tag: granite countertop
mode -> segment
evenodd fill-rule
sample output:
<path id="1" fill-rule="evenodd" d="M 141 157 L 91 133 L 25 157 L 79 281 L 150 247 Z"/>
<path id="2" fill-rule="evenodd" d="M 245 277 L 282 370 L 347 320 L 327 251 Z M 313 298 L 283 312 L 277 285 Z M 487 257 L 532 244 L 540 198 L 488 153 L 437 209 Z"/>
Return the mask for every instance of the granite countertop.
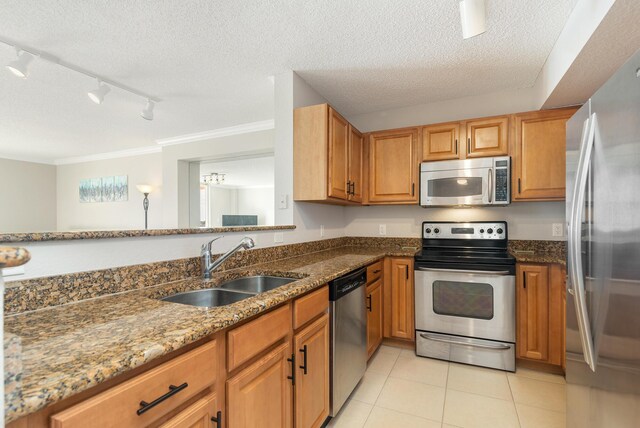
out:
<path id="1" fill-rule="evenodd" d="M 17 315 L 5 317 L 5 400 L 6 422 L 10 422 L 98 384 L 136 367 L 276 306 L 311 290 L 354 269 L 367 265 L 385 256 L 414 256 L 417 249 L 395 246 L 343 247 L 223 272 L 206 281 L 199 278 L 193 278 Z M 157 299 L 181 291 L 209 288 L 233 278 L 247 275 L 266 274 L 297 277 L 297 281 L 227 306 L 209 309 L 164 302 Z"/>
<path id="2" fill-rule="evenodd" d="M 552 263 L 566 265 L 566 242 L 562 241 L 534 241 L 514 240 L 509 242 L 509 252 L 515 257 L 517 262 L 528 263 Z"/>
<path id="3" fill-rule="evenodd" d="M 31 256 L 29 252 L 25 248 L 7 247 L 0 247 L 0 268 L 7 267 L 13 267 L 20 266 L 26 263 L 30 260 Z"/>

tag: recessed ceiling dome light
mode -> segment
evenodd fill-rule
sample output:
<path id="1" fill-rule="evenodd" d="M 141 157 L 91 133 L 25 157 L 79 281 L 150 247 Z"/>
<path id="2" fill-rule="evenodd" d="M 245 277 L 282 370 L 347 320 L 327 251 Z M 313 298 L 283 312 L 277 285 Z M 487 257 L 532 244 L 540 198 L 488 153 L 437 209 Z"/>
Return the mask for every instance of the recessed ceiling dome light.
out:
<path id="1" fill-rule="evenodd" d="M 461 0 L 459 4 L 460 10 L 463 38 L 466 39 L 476 36 L 485 32 L 486 30 L 486 17 L 485 0 Z"/>
<path id="2" fill-rule="evenodd" d="M 22 78 L 26 78 L 28 75 L 28 68 L 31 61 L 33 60 L 34 56 L 27 52 L 18 49 L 17 51 L 18 59 L 5 66 L 15 75 Z"/>
<path id="3" fill-rule="evenodd" d="M 102 82 L 98 80 L 98 88 L 92 91 L 89 91 L 87 95 L 94 103 L 98 104 L 102 103 L 106 94 L 110 91 L 110 87 Z"/>
<path id="4" fill-rule="evenodd" d="M 149 120 L 153 120 L 154 116 L 153 112 L 155 104 L 152 100 L 148 100 L 146 105 L 144 109 L 142 110 L 141 115 L 144 119 Z"/>

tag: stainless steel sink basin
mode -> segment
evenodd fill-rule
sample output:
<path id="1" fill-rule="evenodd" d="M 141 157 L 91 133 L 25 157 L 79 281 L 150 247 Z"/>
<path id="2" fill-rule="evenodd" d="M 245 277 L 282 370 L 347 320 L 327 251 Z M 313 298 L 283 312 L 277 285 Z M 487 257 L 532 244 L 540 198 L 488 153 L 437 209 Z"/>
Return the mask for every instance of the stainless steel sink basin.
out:
<path id="1" fill-rule="evenodd" d="M 221 285 L 220 288 L 227 290 L 231 290 L 243 292 L 256 293 L 260 293 L 272 290 L 281 286 L 297 280 L 296 278 L 289 278 L 269 276 L 251 276 L 249 277 L 244 277 L 235 279 L 227 282 Z"/>
<path id="2" fill-rule="evenodd" d="M 256 293 L 245 293 L 228 290 L 224 290 L 217 288 L 209 289 L 197 290 L 179 293 L 163 298 L 162 301 L 185 304 L 189 305 L 209 308 L 223 306 L 231 304 L 252 297 Z"/>

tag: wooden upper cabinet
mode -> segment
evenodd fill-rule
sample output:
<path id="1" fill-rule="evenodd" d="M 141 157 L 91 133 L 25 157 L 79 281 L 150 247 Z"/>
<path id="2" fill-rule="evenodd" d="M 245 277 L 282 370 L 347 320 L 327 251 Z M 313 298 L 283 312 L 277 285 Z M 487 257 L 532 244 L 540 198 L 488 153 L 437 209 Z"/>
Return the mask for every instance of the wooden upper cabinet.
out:
<path id="1" fill-rule="evenodd" d="M 515 131 L 512 194 L 512 200 L 561 200 L 565 198 L 566 122 L 576 112 L 575 108 L 560 109 L 519 114 L 514 116 L 515 124 Z"/>
<path id="2" fill-rule="evenodd" d="M 508 155 L 508 150 L 509 118 L 507 116 L 489 118 L 466 121 L 466 136 L 467 140 L 466 153 L 466 158 Z"/>
<path id="3" fill-rule="evenodd" d="M 359 203 L 362 199 L 362 153 L 363 147 L 362 134 L 326 103 L 312 106 L 298 108 L 294 110 L 294 157 L 293 161 L 294 175 L 294 200 L 322 202 L 347 205 Z"/>
<path id="4" fill-rule="evenodd" d="M 356 129 L 350 125 L 349 128 L 348 151 L 348 179 L 347 183 L 350 187 L 349 200 L 356 202 L 362 202 L 363 182 L 363 164 L 364 136 Z"/>
<path id="5" fill-rule="evenodd" d="M 301 428 L 320 428 L 330 412 L 329 367 L 329 317 L 326 313 L 294 336 L 294 344 L 296 356 L 295 415 L 295 426 Z"/>
<path id="6" fill-rule="evenodd" d="M 329 151 L 328 162 L 329 183 L 328 196 L 345 200 L 348 198 L 349 191 L 347 182 L 348 180 L 348 147 L 350 135 L 350 124 L 332 108 L 329 106 L 329 143 L 328 147 Z"/>
<path id="7" fill-rule="evenodd" d="M 396 204 L 413 204 L 418 202 L 418 191 L 417 187 L 418 177 L 418 128 L 413 128 L 370 133 L 369 138 L 369 192 L 368 199 L 371 204 L 379 203 Z"/>
<path id="8" fill-rule="evenodd" d="M 427 126 L 422 128 L 422 161 L 434 161 L 458 159 L 461 155 L 460 146 L 460 123 L 457 122 Z"/>

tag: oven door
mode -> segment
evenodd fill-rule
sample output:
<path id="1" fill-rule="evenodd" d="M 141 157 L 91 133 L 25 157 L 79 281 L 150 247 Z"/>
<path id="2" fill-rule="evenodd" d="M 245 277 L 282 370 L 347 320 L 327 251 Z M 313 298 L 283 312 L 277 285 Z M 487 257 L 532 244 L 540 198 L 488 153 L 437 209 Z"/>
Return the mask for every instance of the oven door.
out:
<path id="1" fill-rule="evenodd" d="M 480 168 L 437 171 L 421 171 L 421 184 L 420 205 L 425 206 L 477 205 L 489 205 L 494 198 L 490 197 L 490 190 L 489 186 L 493 170 L 490 168 Z"/>
<path id="2" fill-rule="evenodd" d="M 417 266 L 415 273 L 415 306 L 416 328 L 418 330 L 515 343 L 515 276 L 507 270 L 503 271 L 485 271 L 449 269 L 421 267 Z"/>

